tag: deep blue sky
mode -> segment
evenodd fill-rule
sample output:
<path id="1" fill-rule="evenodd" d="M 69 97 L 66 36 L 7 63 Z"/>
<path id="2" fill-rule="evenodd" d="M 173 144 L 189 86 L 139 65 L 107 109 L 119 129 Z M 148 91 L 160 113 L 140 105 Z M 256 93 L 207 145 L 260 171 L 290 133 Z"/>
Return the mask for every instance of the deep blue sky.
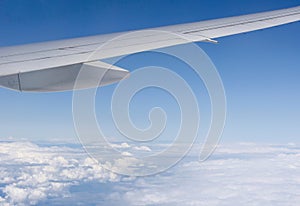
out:
<path id="1" fill-rule="evenodd" d="M 198 43 L 206 51 L 215 64 L 222 78 L 226 90 L 228 105 L 228 112 L 227 121 L 222 141 L 279 142 L 300 142 L 300 96 L 299 92 L 300 86 L 299 80 L 300 72 L 300 41 L 298 35 L 300 31 L 300 23 L 292 24 L 246 34 L 227 37 L 219 39 L 220 44 Z M 242 1 L 238 0 L 182 1 L 138 1 L 56 0 L 0 0 L 0 46 L 5 46 L 35 42 L 68 38 L 161 26 L 245 14 L 291 7 L 300 5 L 300 1 L 272 0 L 265 1 L 255 0 Z M 72 121 L 72 92 L 48 94 L 32 94 L 15 92 L 0 88 L 0 138 L 4 139 L 10 136 L 35 140 L 65 139 L 72 140 L 76 139 Z"/>

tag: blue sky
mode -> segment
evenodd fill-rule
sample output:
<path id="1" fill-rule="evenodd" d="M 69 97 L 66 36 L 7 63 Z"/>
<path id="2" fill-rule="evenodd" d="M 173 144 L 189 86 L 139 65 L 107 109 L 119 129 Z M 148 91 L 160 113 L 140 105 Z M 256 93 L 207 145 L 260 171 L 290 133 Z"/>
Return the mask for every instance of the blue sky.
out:
<path id="1" fill-rule="evenodd" d="M 299 66 L 300 41 L 298 37 L 300 30 L 299 22 L 275 28 L 218 39 L 220 44 L 199 43 L 200 47 L 208 54 L 215 64 L 222 78 L 226 92 L 228 105 L 227 120 L 223 136 L 221 142 L 299 142 L 300 128 L 300 99 L 299 92 L 300 84 L 298 80 L 300 71 Z M 4 46 L 100 34 L 146 28 L 211 19 L 290 7 L 299 5 L 300 1 L 289 1 L 279 0 L 261 1 L 257 0 L 245 1 L 231 0 L 219 1 L 215 0 L 209 1 L 95 1 L 90 0 L 82 1 L 75 0 L 71 1 L 57 0 L 46 1 L 42 0 L 30 1 L 0 0 L 0 46 Z M 31 140 L 47 141 L 51 139 L 57 139 L 69 141 L 76 141 L 76 135 L 73 127 L 72 116 L 72 93 L 68 92 L 48 94 L 41 94 L 19 93 L 0 88 L 0 126 L 0 138 L 6 139 L 7 137 L 24 138 Z M 142 63 L 129 60 L 123 64 L 133 68 Z M 107 95 L 112 87 L 104 89 Z M 152 93 L 149 99 L 158 95 Z M 108 133 L 115 133 L 110 127 Z"/>

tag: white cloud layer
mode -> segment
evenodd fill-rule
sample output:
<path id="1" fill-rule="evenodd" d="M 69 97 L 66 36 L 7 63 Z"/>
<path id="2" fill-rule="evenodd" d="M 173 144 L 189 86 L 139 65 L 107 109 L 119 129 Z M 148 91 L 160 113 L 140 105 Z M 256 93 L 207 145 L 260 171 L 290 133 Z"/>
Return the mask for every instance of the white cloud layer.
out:
<path id="1" fill-rule="evenodd" d="M 209 160 L 200 163 L 194 155 L 186 158 L 176 166 L 165 172 L 155 176 L 136 178 L 120 176 L 110 172 L 90 158 L 79 148 L 60 146 L 40 146 L 31 143 L 15 142 L 12 143 L 0 143 L 0 205 L 73 205 L 77 204 L 84 205 L 203 205 L 293 205 L 299 205 L 300 199 L 300 148 L 292 144 L 282 146 L 274 145 L 240 144 L 220 146 Z M 122 144 L 113 146 L 117 148 L 140 150 L 150 152 L 152 148 L 140 147 Z"/>
<path id="2" fill-rule="evenodd" d="M 89 157 L 80 149 L 74 149 L 62 146 L 40 147 L 34 144 L 26 142 L 15 142 L 13 143 L 0 143 L 0 188 L 2 195 L 0 201 L 0 205 L 34 205 L 48 198 L 60 197 L 63 198 L 69 196 L 70 194 L 68 190 L 69 186 L 79 184 L 83 182 L 92 181 L 106 182 L 109 181 L 118 181 L 118 177 L 117 175 L 106 170 L 99 164 Z"/>

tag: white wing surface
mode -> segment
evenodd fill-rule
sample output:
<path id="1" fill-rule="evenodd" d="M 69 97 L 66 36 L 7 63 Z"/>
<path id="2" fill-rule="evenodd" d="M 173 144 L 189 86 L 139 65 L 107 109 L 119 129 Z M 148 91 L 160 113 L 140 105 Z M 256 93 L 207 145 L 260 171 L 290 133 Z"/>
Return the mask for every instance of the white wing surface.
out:
<path id="1" fill-rule="evenodd" d="M 128 71 L 112 66 L 100 61 L 106 58 L 113 57 L 145 51 L 192 42 L 206 41 L 215 42 L 215 38 L 223 37 L 236 34 L 258 30 L 293 22 L 300 20 L 300 6 L 293 8 L 234 17 L 170 26 L 155 28 L 150 31 L 144 30 L 137 31 L 128 35 L 129 32 L 117 33 L 65 40 L 40 43 L 18 46 L 0 48 L 0 86 L 6 87 L 14 90 L 44 92 L 72 90 L 78 73 L 82 66 L 89 69 L 90 73 L 86 78 L 82 79 L 76 89 L 80 89 L 89 88 L 92 84 L 88 83 L 97 75 L 104 74 L 104 79 L 98 86 L 109 84 L 120 80 L 124 78 L 128 75 Z M 112 43 L 106 44 L 109 40 L 115 39 Z M 116 38 L 120 35 L 125 35 L 121 38 Z M 100 48 L 99 52 L 94 52 Z M 163 32 L 154 32 L 156 31 L 165 31 Z"/>

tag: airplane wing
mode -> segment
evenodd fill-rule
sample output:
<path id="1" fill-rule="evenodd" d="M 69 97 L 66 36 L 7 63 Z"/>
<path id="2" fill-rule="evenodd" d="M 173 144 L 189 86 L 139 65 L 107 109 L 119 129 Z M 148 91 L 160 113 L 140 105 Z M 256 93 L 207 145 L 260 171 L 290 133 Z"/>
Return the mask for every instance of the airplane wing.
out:
<path id="1" fill-rule="evenodd" d="M 82 89 L 91 87 L 90 82 L 94 81 L 93 77 L 102 75 L 103 79 L 99 86 L 116 82 L 128 76 L 128 71 L 118 67 L 100 61 L 107 58 L 130 54 L 192 42 L 208 41 L 209 42 L 216 42 L 216 38 L 258 30 L 294 22 L 300 20 L 300 6 L 292 8 L 274 11 L 213 20 L 155 28 L 150 30 L 139 30 L 126 36 L 129 32 L 110 34 L 56 41 L 9 47 L 0 48 L 0 86 L 20 91 L 47 92 L 72 90 L 77 76 L 82 67 L 87 68 L 89 72 L 76 89 Z M 112 43 L 106 44 L 109 40 L 115 39 Z M 100 47 L 102 52 L 95 52 Z M 122 39 L 117 37 L 123 35 Z M 165 31 L 163 32 L 154 32 L 156 31 Z"/>

